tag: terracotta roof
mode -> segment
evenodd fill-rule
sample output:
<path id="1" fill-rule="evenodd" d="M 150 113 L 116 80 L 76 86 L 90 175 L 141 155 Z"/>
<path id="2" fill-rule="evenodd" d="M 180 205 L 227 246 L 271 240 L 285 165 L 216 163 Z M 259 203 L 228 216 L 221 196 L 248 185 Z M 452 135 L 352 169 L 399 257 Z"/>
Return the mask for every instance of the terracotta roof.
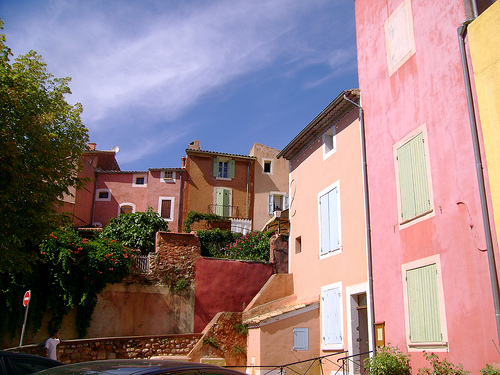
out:
<path id="1" fill-rule="evenodd" d="M 148 173 L 148 171 L 131 171 L 113 170 L 107 170 L 97 169 L 98 174 L 99 173 L 110 174 L 133 174 L 144 173 Z"/>
<path id="2" fill-rule="evenodd" d="M 324 133 L 335 124 L 337 123 L 350 112 L 357 107 L 352 103 L 344 99 L 344 96 L 358 104 L 360 100 L 360 89 L 351 89 L 342 92 L 319 114 L 277 155 L 277 158 L 283 157 L 288 160 L 292 160 L 319 138 Z"/>
<path id="3" fill-rule="evenodd" d="M 149 171 L 185 171 L 185 168 L 148 168 Z"/>
<path id="4" fill-rule="evenodd" d="M 268 319 L 275 318 L 291 312 L 306 308 L 307 307 L 312 307 L 316 304 L 320 305 L 318 301 L 314 301 L 307 303 L 298 303 L 291 305 L 286 305 L 278 309 L 259 315 L 254 316 L 243 321 L 244 324 L 249 324 L 251 325 L 258 324 Z"/>
<path id="5" fill-rule="evenodd" d="M 257 158 L 258 157 L 245 155 L 232 154 L 220 152 L 208 151 L 204 150 L 200 150 L 186 149 L 186 153 L 189 154 L 200 154 L 218 156 L 227 156 L 240 158 L 247 159 L 256 160 Z"/>

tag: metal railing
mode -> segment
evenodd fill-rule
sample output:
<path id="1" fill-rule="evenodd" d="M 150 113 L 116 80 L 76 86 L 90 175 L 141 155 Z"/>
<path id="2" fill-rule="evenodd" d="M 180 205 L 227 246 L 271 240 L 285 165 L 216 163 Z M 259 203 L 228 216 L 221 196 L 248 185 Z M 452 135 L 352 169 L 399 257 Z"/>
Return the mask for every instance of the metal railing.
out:
<path id="1" fill-rule="evenodd" d="M 219 205 L 215 204 L 209 204 L 208 207 L 208 213 L 213 213 L 225 218 L 236 218 L 241 219 L 245 218 L 241 215 L 239 208 L 239 206 Z"/>
<path id="2" fill-rule="evenodd" d="M 149 271 L 149 264 L 150 264 L 149 260 L 149 256 L 145 255 L 140 255 L 135 257 L 136 258 L 132 260 L 132 271 L 135 273 L 148 273 Z"/>
<path id="3" fill-rule="evenodd" d="M 324 375 L 328 373 L 335 375 L 342 375 L 350 373 L 350 366 L 353 366 L 353 373 L 357 375 L 364 375 L 368 374 L 368 369 L 366 369 L 362 363 L 364 357 L 372 352 L 366 352 L 348 356 L 344 356 L 349 352 L 343 351 L 328 355 L 276 366 L 226 366 L 243 372 L 249 369 L 251 374 L 270 375 Z M 328 372 L 323 368 L 327 367 Z M 336 358 L 343 355 L 343 357 Z"/>

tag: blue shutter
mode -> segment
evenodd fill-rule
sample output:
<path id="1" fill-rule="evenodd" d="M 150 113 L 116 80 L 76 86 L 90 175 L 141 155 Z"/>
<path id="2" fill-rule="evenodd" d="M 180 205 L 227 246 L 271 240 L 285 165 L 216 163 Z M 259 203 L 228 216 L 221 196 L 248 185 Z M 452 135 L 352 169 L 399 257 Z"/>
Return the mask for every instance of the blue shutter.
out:
<path id="1" fill-rule="evenodd" d="M 329 289 L 324 291 L 322 300 L 323 304 L 323 342 L 325 345 L 338 344 L 342 344 L 342 332 L 341 309 L 341 296 L 340 287 Z"/>
<path id="2" fill-rule="evenodd" d="M 321 254 L 327 254 L 330 250 L 330 244 L 329 225 L 330 227 L 329 220 L 329 212 L 328 195 L 326 194 L 320 197 L 320 223 L 321 229 L 320 227 L 321 233 Z"/>
<path id="3" fill-rule="evenodd" d="M 320 206 L 321 238 L 321 254 L 325 254 L 329 252 L 340 248 L 339 214 L 338 195 L 338 189 L 336 188 L 320 197 Z"/>
<path id="4" fill-rule="evenodd" d="M 295 328 L 293 329 L 294 339 L 294 350 L 298 350 L 305 351 L 309 350 L 309 329 L 307 328 Z"/>

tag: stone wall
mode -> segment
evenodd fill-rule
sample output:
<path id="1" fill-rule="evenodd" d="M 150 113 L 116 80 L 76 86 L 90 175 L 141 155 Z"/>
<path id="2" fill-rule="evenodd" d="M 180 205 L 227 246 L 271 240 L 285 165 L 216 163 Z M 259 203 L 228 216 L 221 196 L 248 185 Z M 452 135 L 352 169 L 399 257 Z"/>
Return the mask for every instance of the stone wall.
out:
<path id="1" fill-rule="evenodd" d="M 57 356 L 58 360 L 64 363 L 72 363 L 95 360 L 116 359 L 149 358 L 158 356 L 167 357 L 186 357 L 196 345 L 202 336 L 201 334 L 190 334 L 188 335 L 173 335 L 151 336 L 96 339 L 74 340 L 69 340 L 61 341 L 57 348 Z M 15 348 L 16 351 L 43 356 L 45 356 L 44 342 L 37 345 L 30 345 L 19 348 Z"/>

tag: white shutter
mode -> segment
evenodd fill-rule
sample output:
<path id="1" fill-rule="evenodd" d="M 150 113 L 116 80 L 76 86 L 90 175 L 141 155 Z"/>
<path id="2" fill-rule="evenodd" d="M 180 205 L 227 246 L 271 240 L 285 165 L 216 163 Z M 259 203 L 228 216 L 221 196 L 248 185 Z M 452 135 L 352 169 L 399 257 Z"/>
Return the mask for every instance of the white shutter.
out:
<path id="1" fill-rule="evenodd" d="M 328 193 L 329 199 L 328 197 L 329 207 L 329 220 L 330 224 L 329 228 L 330 232 L 330 250 L 334 250 L 338 249 L 340 245 L 339 226 L 338 198 L 338 189 L 336 188 Z"/>
<path id="2" fill-rule="evenodd" d="M 269 194 L 268 197 L 268 213 L 272 215 L 274 211 L 274 196 L 271 194 Z"/>
<path id="3" fill-rule="evenodd" d="M 289 209 L 289 197 L 286 193 L 284 196 L 284 208 L 282 209 L 286 210 Z"/>
<path id="4" fill-rule="evenodd" d="M 324 291 L 322 300 L 323 304 L 323 342 L 325 345 L 342 344 L 342 339 L 341 302 L 341 297 L 340 286 L 335 288 L 329 289 Z"/>
<path id="5" fill-rule="evenodd" d="M 321 229 L 320 227 L 321 233 L 321 254 L 327 254 L 330 250 L 330 238 L 329 229 L 330 225 L 329 220 L 330 216 L 329 213 L 329 209 L 328 194 L 326 194 L 322 196 L 321 195 L 319 205 L 320 203 L 320 217 Z"/>

